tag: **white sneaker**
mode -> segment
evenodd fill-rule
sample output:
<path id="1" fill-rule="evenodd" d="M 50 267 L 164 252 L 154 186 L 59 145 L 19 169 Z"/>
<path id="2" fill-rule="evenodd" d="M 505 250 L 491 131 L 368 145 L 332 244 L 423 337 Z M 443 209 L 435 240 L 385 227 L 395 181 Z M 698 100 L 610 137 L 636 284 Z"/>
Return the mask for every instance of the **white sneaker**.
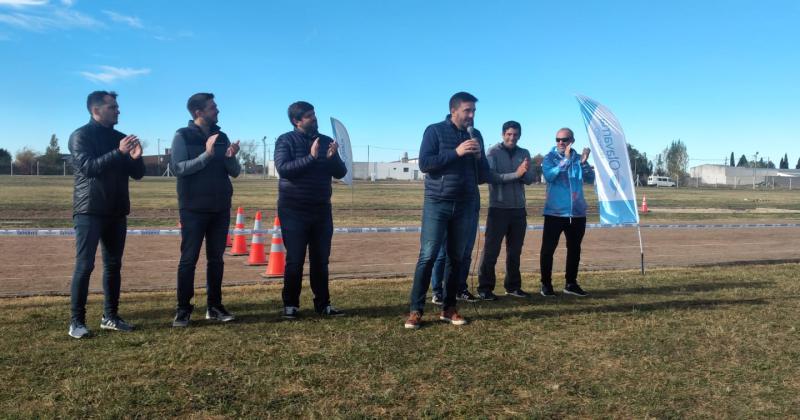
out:
<path id="1" fill-rule="evenodd" d="M 69 336 L 78 339 L 86 337 L 90 335 L 90 331 L 89 330 L 84 323 L 75 321 L 70 323 L 69 330 Z"/>
<path id="2" fill-rule="evenodd" d="M 282 313 L 282 317 L 285 319 L 297 319 L 299 314 L 299 309 L 298 307 L 290 306 L 285 306 Z"/>

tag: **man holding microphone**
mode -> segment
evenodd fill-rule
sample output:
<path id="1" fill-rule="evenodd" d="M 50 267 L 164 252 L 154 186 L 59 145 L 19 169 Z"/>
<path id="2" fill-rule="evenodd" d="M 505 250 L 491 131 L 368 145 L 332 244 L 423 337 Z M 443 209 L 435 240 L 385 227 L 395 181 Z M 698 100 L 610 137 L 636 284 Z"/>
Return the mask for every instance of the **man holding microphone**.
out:
<path id="1" fill-rule="evenodd" d="M 479 197 L 478 184 L 486 181 L 489 169 L 480 132 L 473 128 L 477 98 L 466 92 L 458 92 L 451 97 L 449 104 L 450 114 L 441 122 L 428 126 L 424 133 L 419 154 L 420 169 L 425 173 L 425 193 L 422 218 L 421 247 L 415 270 L 413 284 L 410 296 L 410 313 L 404 325 L 406 329 L 418 329 L 421 325 L 426 296 L 430 283 L 433 266 L 446 235 L 447 269 L 448 276 L 444 280 L 443 306 L 439 319 L 453 325 L 465 325 L 468 321 L 458 313 L 456 306 L 459 273 L 463 268 L 464 258 L 473 250 L 468 246 L 470 233 L 474 236 L 475 212 Z"/>

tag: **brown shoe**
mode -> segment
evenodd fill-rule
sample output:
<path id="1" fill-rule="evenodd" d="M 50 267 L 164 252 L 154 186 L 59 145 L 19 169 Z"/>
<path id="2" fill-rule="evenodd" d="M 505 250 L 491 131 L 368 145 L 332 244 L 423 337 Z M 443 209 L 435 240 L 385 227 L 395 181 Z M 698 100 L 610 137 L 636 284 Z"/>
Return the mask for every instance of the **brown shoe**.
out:
<path id="1" fill-rule="evenodd" d="M 419 329 L 421 325 L 422 321 L 422 314 L 417 311 L 411 311 L 404 325 L 406 329 Z"/>
<path id="2" fill-rule="evenodd" d="M 440 320 L 447 322 L 453 325 L 458 325 L 458 326 L 467 324 L 467 320 L 459 314 L 456 308 L 452 307 L 441 312 Z"/>

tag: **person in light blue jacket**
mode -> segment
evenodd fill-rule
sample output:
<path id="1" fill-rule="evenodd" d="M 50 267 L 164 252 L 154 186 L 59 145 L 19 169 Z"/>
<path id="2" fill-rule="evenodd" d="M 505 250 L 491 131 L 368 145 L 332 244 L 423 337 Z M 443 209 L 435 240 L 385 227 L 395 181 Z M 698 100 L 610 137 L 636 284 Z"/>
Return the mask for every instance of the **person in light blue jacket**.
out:
<path id="1" fill-rule="evenodd" d="M 553 256 L 558 244 L 562 231 L 567 241 L 566 280 L 564 293 L 579 296 L 589 295 L 578 286 L 577 277 L 582 241 L 585 231 L 587 205 L 584 196 L 583 183 L 594 183 L 594 169 L 587 162 L 590 152 L 590 148 L 584 148 L 580 155 L 571 148 L 575 140 L 573 131 L 568 128 L 561 128 L 556 135 L 556 145 L 544 158 L 542 165 L 543 175 L 547 183 L 545 203 L 543 212 L 544 222 L 542 242 L 540 254 L 541 288 L 541 295 L 547 297 L 555 296 L 552 284 L 552 274 Z"/>

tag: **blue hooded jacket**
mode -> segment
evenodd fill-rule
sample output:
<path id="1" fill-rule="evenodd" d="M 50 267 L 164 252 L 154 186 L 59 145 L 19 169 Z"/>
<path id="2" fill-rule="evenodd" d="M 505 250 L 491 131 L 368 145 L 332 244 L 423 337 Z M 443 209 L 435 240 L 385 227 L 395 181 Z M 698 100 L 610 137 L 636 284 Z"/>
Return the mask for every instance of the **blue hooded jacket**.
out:
<path id="1" fill-rule="evenodd" d="M 594 170 L 589 164 L 580 162 L 581 154 L 573 150 L 568 159 L 555 147 L 551 150 L 545 157 L 542 164 L 543 175 L 547 183 L 545 204 L 543 214 L 548 216 L 567 217 L 586 217 L 587 205 L 584 196 L 583 183 L 593 184 L 595 177 Z"/>

